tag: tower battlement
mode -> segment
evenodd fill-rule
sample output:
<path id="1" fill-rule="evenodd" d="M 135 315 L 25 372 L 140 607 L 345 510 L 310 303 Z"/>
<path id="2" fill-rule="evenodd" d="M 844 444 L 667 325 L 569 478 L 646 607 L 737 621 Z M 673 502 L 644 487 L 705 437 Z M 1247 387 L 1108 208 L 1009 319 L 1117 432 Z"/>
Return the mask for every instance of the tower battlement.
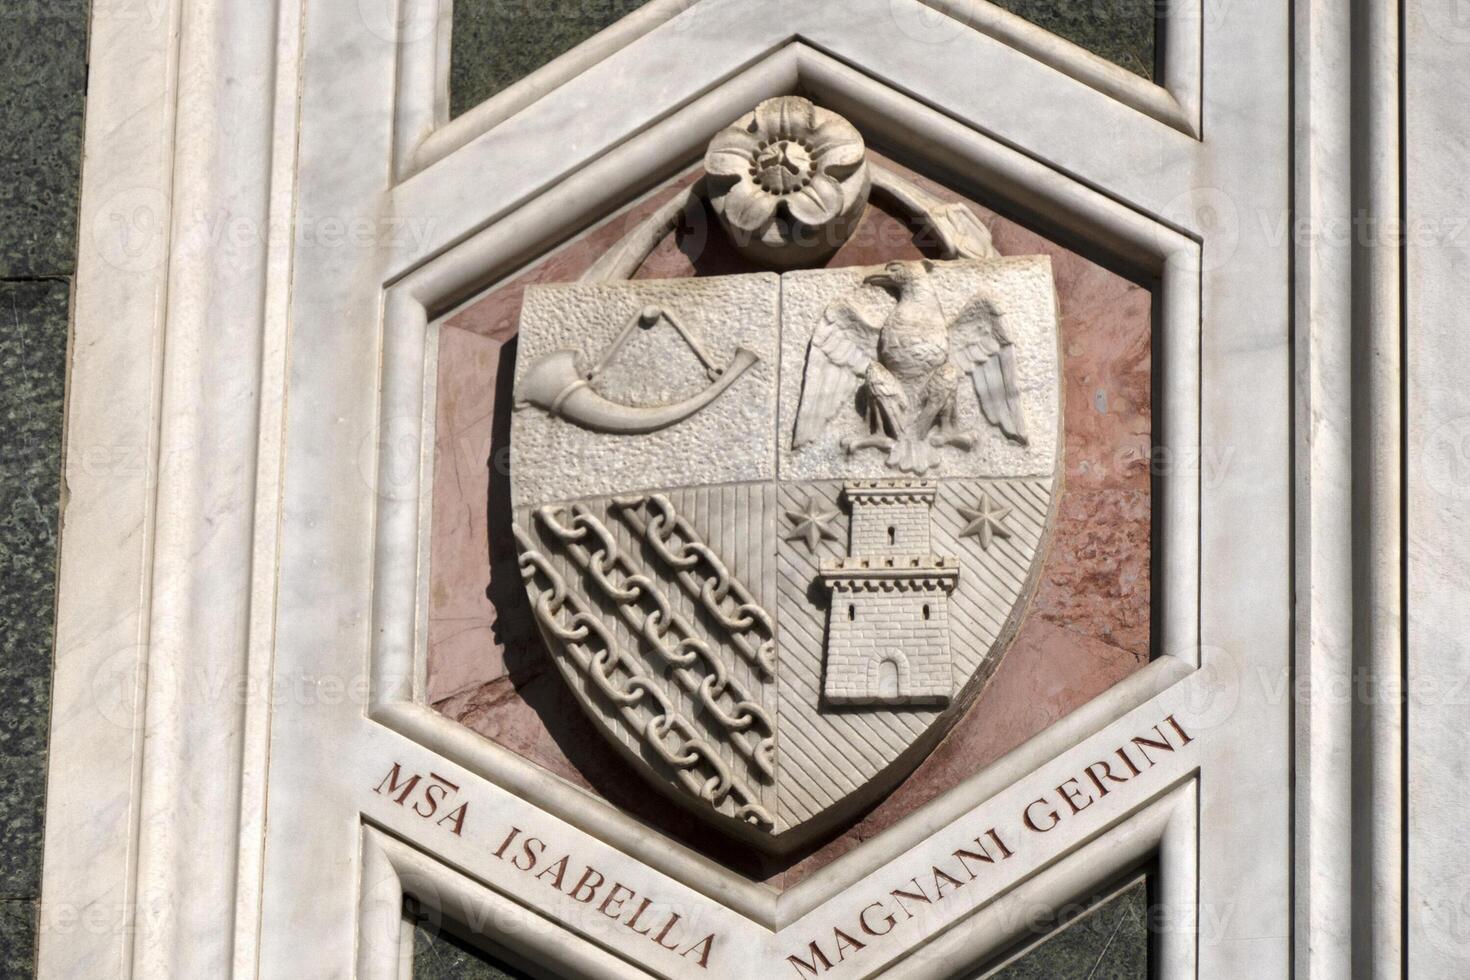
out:
<path id="1" fill-rule="evenodd" d="M 930 512 L 937 490 L 935 481 L 911 480 L 864 480 L 845 483 L 843 495 L 851 511 L 849 554 L 854 556 L 927 555 L 930 550 Z"/>
<path id="2" fill-rule="evenodd" d="M 830 594 L 826 643 L 825 699 L 833 704 L 946 704 L 954 689 L 949 644 L 948 597 L 959 579 L 956 559 L 932 554 L 930 540 L 930 511 L 937 492 L 936 482 L 917 480 L 867 480 L 845 483 L 843 496 L 851 512 L 848 557 L 823 561 L 818 576 Z"/>

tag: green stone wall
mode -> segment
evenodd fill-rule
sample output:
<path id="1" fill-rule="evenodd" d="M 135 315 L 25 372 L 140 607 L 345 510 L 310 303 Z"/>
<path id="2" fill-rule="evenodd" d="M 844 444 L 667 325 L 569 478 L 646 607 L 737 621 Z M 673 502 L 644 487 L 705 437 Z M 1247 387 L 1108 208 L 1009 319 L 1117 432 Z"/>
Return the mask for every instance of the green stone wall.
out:
<path id="1" fill-rule="evenodd" d="M 413 980 L 533 980 L 530 976 L 507 964 L 492 955 L 476 949 L 454 935 L 420 925 L 415 929 Z"/>
<path id="2" fill-rule="evenodd" d="M 1146 878 L 1139 878 L 1120 891 L 1074 918 L 1002 967 L 982 975 L 987 980 L 1147 980 L 1151 975 L 1148 890 Z"/>
<path id="3" fill-rule="evenodd" d="M 493 95 L 643 5 L 643 0 L 454 0 L 451 45 L 450 115 L 456 116 Z"/>
<path id="4" fill-rule="evenodd" d="M 41 862 L 53 625 L 64 383 L 75 250 L 82 122 L 86 77 L 87 0 L 6 0 L 0 12 L 0 216 L 0 413 L 0 715 L 0 899 L 0 980 L 33 977 Z"/>
<path id="5" fill-rule="evenodd" d="M 1161 0 L 991 0 L 996 4 L 1145 78 L 1154 78 L 1156 73 L 1156 4 Z"/>

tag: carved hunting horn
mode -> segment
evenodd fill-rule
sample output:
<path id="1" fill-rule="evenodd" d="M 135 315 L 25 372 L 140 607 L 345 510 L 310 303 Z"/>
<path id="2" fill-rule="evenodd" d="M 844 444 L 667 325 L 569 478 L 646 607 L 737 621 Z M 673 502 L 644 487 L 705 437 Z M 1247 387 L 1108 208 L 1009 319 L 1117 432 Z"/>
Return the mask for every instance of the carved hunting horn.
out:
<path id="1" fill-rule="evenodd" d="M 579 352 L 572 350 L 552 351 L 535 359 L 517 389 L 522 396 L 517 408 L 531 403 L 554 415 L 590 430 L 619 434 L 639 434 L 659 430 L 688 418 L 719 397 L 740 375 L 757 361 L 759 356 L 745 348 L 738 348 L 727 366 L 716 366 L 692 335 L 667 311 L 651 306 L 632 316 L 590 370 L 583 372 L 578 367 Z M 609 400 L 591 388 L 590 382 L 609 364 L 635 327 L 651 328 L 661 318 L 675 329 L 704 367 L 711 383 L 699 393 L 677 402 L 651 406 L 626 405 Z"/>

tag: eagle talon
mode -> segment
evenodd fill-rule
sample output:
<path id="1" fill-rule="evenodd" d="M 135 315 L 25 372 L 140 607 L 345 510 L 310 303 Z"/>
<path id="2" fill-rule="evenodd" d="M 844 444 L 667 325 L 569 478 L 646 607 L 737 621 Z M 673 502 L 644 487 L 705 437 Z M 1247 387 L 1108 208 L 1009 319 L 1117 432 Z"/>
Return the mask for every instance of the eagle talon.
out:
<path id="1" fill-rule="evenodd" d="M 884 435 L 874 434 L 866 436 L 843 438 L 842 443 L 843 447 L 850 455 L 864 449 L 874 449 L 886 452 L 891 451 L 896 441 Z"/>
<path id="2" fill-rule="evenodd" d="M 965 451 L 972 450 L 978 441 L 973 434 L 963 433 L 951 433 L 937 432 L 930 435 L 929 444 L 934 447 L 955 447 Z"/>
<path id="3" fill-rule="evenodd" d="M 889 465 L 902 471 L 920 475 L 937 465 L 937 460 L 931 451 L 929 443 L 922 440 L 902 438 L 891 449 L 887 461 Z"/>

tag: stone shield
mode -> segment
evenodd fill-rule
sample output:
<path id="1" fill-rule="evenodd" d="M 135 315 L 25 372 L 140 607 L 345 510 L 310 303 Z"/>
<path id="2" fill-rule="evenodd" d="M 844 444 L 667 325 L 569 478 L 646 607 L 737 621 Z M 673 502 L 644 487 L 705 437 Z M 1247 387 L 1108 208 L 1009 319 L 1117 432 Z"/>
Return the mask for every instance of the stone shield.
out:
<path id="1" fill-rule="evenodd" d="M 808 841 L 883 794 L 914 767 L 967 708 L 1003 655 L 1034 585 L 1057 489 L 1061 418 L 1056 300 L 1050 265 L 1044 256 L 686 279 L 532 286 L 521 314 L 511 438 L 511 483 L 521 570 L 547 648 L 587 712 L 640 775 L 700 816 L 765 850 L 785 851 Z"/>

